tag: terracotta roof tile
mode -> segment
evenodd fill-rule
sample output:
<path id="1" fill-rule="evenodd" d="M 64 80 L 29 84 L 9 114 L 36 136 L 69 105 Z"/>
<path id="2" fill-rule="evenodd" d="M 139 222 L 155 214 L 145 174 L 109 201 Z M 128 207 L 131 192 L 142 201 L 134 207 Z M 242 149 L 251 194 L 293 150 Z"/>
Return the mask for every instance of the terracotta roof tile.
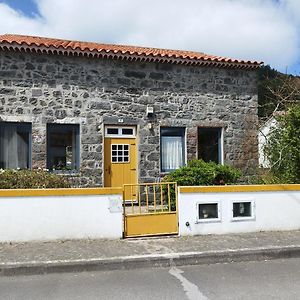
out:
<path id="1" fill-rule="evenodd" d="M 249 69 L 258 68 L 263 62 L 232 59 L 220 56 L 209 55 L 199 52 L 176 50 L 151 48 L 110 44 L 105 44 L 88 42 L 72 41 L 59 39 L 9 34 L 0 35 L 0 49 L 7 50 L 14 50 L 38 52 L 44 52 L 50 54 L 73 55 L 81 55 L 91 57 L 116 58 L 132 60 L 154 61 L 185 64 L 204 65 L 213 65 L 222 67 L 239 68 L 245 68 Z"/>

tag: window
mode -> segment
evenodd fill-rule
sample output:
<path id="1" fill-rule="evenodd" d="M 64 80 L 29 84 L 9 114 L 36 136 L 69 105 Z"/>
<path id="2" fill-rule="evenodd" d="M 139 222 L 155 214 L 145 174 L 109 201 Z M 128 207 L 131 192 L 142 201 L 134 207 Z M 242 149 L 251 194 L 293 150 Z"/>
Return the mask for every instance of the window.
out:
<path id="1" fill-rule="evenodd" d="M 79 125 L 67 124 L 47 124 L 47 168 L 50 170 L 75 170 L 79 168 Z"/>
<path id="2" fill-rule="evenodd" d="M 222 144 L 222 129 L 220 128 L 198 128 L 198 159 L 202 159 L 206 162 L 212 161 L 218 163 L 223 163 Z"/>
<path id="3" fill-rule="evenodd" d="M 118 135 L 118 131 L 119 133 L 118 128 L 107 128 L 107 134 L 110 135 Z"/>
<path id="4" fill-rule="evenodd" d="M 128 144 L 112 144 L 111 147 L 111 157 L 112 163 L 129 163 L 130 158 L 129 153 L 129 149 L 130 145 Z"/>
<path id="5" fill-rule="evenodd" d="M 160 146 L 161 150 L 161 172 L 169 172 L 179 168 L 185 164 L 185 128 L 166 127 L 162 127 L 160 132 L 161 140 Z"/>
<path id="6" fill-rule="evenodd" d="M 197 203 L 197 211 L 198 215 L 197 218 L 197 222 L 210 222 L 219 221 L 221 220 L 220 213 L 220 203 L 217 201 L 213 202 L 209 202 Z"/>
<path id="7" fill-rule="evenodd" d="M 31 167 L 31 124 L 29 123 L 0 122 L 0 168 L 5 169 L 15 169 L 19 168 L 22 169 L 26 169 Z"/>
<path id="8" fill-rule="evenodd" d="M 134 134 L 133 129 L 134 128 L 122 128 L 122 135 L 133 135 Z"/>
<path id="9" fill-rule="evenodd" d="M 135 137 L 136 133 L 136 128 L 132 126 L 119 127 L 117 126 L 109 126 L 105 127 L 105 137 L 110 137 L 127 138 L 131 138 Z"/>
<path id="10" fill-rule="evenodd" d="M 232 220 L 245 220 L 254 219 L 254 201 L 250 200 L 241 200 L 237 201 L 233 201 L 232 204 Z"/>

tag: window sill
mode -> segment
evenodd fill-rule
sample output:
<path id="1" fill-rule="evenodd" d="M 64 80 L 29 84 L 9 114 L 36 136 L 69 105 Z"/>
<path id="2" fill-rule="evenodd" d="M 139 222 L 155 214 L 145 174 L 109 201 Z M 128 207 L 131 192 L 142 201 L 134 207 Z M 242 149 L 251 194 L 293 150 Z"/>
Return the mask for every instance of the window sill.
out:
<path id="1" fill-rule="evenodd" d="M 179 169 L 173 169 L 175 170 L 165 171 L 160 171 L 160 175 L 163 176 L 167 175 Z"/>
<path id="2" fill-rule="evenodd" d="M 164 171 L 160 171 L 160 175 L 163 176 L 165 176 L 172 172 L 173 171 L 165 172 L 167 171 L 162 172 Z"/>
<path id="3" fill-rule="evenodd" d="M 210 219 L 197 219 L 195 223 L 195 224 L 208 223 L 221 223 L 221 219 L 219 218 L 214 218 Z"/>
<path id="4" fill-rule="evenodd" d="M 253 216 L 249 217 L 239 217 L 231 218 L 231 222 L 236 222 L 251 221 L 255 221 L 255 217 Z"/>

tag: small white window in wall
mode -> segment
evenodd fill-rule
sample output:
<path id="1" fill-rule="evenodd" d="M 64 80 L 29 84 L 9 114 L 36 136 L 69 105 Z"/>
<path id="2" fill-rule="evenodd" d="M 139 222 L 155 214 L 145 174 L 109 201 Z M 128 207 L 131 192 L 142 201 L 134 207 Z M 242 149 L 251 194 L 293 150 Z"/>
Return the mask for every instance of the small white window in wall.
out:
<path id="1" fill-rule="evenodd" d="M 222 129 L 223 128 L 203 128 L 199 127 L 198 130 L 198 159 L 201 159 L 207 162 L 211 161 L 222 164 L 223 162 Z"/>
<path id="2" fill-rule="evenodd" d="M 171 127 L 161 127 L 160 132 L 161 166 L 161 172 L 169 172 L 177 169 L 184 165 L 185 165 L 185 128 Z"/>
<path id="3" fill-rule="evenodd" d="M 221 221 L 220 203 L 218 202 L 214 202 L 208 203 L 205 202 L 201 203 L 197 203 L 197 214 L 198 212 L 197 218 L 197 222 L 216 222 Z"/>
<path id="4" fill-rule="evenodd" d="M 75 124 L 47 124 L 47 168 L 50 170 L 75 170 L 79 169 L 79 125 Z"/>
<path id="5" fill-rule="evenodd" d="M 254 207 L 255 209 L 254 201 L 252 200 L 236 200 L 232 201 L 232 219 L 233 221 L 248 220 L 254 219 L 255 215 L 254 214 Z"/>
<path id="6" fill-rule="evenodd" d="M 26 169 L 31 167 L 31 125 L 32 124 L 28 123 L 1 122 L 0 123 L 0 169 Z"/>

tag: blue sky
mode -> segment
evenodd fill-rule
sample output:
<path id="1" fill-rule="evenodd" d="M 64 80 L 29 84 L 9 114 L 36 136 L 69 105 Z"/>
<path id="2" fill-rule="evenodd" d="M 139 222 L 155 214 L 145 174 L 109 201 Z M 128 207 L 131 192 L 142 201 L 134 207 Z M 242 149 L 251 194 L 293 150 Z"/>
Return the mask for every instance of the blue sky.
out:
<path id="1" fill-rule="evenodd" d="M 300 0 L 162 0 L 38 0 L 0 0 L 0 34 L 11 33 L 43 36 L 108 43 L 124 44 L 154 47 L 191 50 L 228 57 L 262 61 L 280 71 L 300 75 Z"/>
<path id="2" fill-rule="evenodd" d="M 6 4 L 12 8 L 21 12 L 27 16 L 32 17 L 34 17 L 34 15 L 38 14 L 38 8 L 34 0 L 0 0 L 0 4 L 1 2 Z"/>

